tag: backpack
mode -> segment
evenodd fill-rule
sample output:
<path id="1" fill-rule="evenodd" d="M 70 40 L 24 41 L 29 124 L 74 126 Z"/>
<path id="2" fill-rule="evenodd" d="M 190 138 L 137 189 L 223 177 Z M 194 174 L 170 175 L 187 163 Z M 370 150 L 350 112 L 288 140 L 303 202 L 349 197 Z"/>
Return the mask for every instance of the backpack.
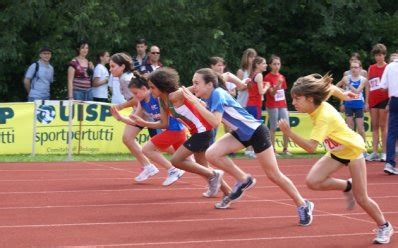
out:
<path id="1" fill-rule="evenodd" d="M 38 77 L 39 64 L 37 60 L 36 62 L 32 63 L 35 64 L 35 68 L 34 73 L 32 76 L 30 83 L 30 87 L 31 89 L 35 88 L 33 86 L 33 80 L 36 76 Z"/>

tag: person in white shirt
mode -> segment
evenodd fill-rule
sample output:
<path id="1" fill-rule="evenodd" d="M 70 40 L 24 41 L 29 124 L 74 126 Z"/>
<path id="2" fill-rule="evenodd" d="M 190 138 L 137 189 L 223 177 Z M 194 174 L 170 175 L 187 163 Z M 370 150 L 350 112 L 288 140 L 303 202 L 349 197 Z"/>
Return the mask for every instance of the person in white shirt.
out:
<path id="1" fill-rule="evenodd" d="M 109 53 L 106 51 L 102 51 L 97 54 L 97 63 L 98 63 L 94 70 L 93 79 L 93 88 L 92 92 L 94 101 L 103 102 L 108 102 L 108 85 L 107 87 L 109 75 L 108 69 L 104 66 L 109 63 L 110 57 Z"/>
<path id="2" fill-rule="evenodd" d="M 385 69 L 381 80 L 381 84 L 382 88 L 388 90 L 389 102 L 388 106 L 389 112 L 388 127 L 386 157 L 386 162 L 384 168 L 384 172 L 391 175 L 398 175 L 398 171 L 396 167 L 395 157 L 396 149 L 396 143 L 398 139 L 398 60 L 397 55 L 392 54 L 393 60 L 390 64 L 387 65 Z"/>
<path id="3" fill-rule="evenodd" d="M 110 75 L 108 82 L 109 91 L 110 91 L 112 95 L 111 99 L 111 103 L 117 104 L 121 104 L 126 102 L 126 100 L 122 94 L 121 95 L 120 86 L 119 78 L 112 75 Z"/>

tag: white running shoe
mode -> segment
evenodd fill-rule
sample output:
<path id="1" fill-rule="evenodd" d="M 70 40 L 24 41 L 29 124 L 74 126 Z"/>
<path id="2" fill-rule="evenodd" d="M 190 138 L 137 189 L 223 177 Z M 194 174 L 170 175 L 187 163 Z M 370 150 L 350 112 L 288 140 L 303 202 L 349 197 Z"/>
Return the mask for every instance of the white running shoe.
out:
<path id="1" fill-rule="evenodd" d="M 172 184 L 178 180 L 178 179 L 184 175 L 185 171 L 177 168 L 172 168 L 168 170 L 168 176 L 163 183 L 163 186 L 168 186 Z"/>
<path id="2" fill-rule="evenodd" d="M 378 154 L 373 152 L 368 156 L 367 155 L 366 160 L 369 161 L 380 161 L 380 158 Z"/>
<path id="3" fill-rule="evenodd" d="M 211 197 L 216 196 L 221 186 L 222 176 L 223 178 L 224 172 L 221 170 L 213 170 L 213 174 L 215 174 L 210 178 L 208 180 L 209 187 L 208 188 L 208 197 Z"/>
<path id="4" fill-rule="evenodd" d="M 352 190 L 352 187 L 351 190 L 347 192 L 343 192 L 345 197 L 346 197 L 347 209 L 350 210 L 354 209 L 356 203 L 355 200 Z M 346 181 L 349 181 L 351 184 L 352 186 L 352 178 L 350 178 Z"/>
<path id="5" fill-rule="evenodd" d="M 143 169 L 140 174 L 136 177 L 135 176 L 135 181 L 138 182 L 142 182 L 146 180 L 150 177 L 156 175 L 159 171 L 157 167 L 151 164 L 143 167 Z"/>
<path id="6" fill-rule="evenodd" d="M 380 161 L 383 162 L 387 161 L 386 160 L 386 153 L 381 153 Z"/>
<path id="7" fill-rule="evenodd" d="M 376 231 L 376 237 L 373 241 L 373 243 L 378 244 L 388 244 L 390 241 L 390 239 L 394 232 L 392 225 L 389 221 L 388 223 L 387 221 L 388 225 L 387 227 L 383 226 L 384 227 L 378 227 L 378 229 Z"/>
<path id="8" fill-rule="evenodd" d="M 391 175 L 398 175 L 398 171 L 394 166 L 389 163 L 385 163 L 384 170 L 385 173 Z"/>
<path id="9" fill-rule="evenodd" d="M 255 152 L 250 150 L 247 150 L 244 152 L 245 156 L 246 156 L 250 158 L 256 158 L 256 156 Z"/>

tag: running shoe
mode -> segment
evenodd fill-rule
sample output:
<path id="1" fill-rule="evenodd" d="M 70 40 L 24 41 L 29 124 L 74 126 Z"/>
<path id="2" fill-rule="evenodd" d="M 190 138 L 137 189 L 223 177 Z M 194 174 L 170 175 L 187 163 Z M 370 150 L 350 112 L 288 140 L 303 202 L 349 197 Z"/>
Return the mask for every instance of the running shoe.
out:
<path id="1" fill-rule="evenodd" d="M 241 198 L 243 195 L 244 191 L 248 190 L 253 187 L 256 183 L 256 179 L 251 176 L 249 176 L 246 180 L 245 182 L 237 182 L 234 187 L 232 191 L 229 196 L 229 197 L 232 202 L 237 200 Z"/>
<path id="2" fill-rule="evenodd" d="M 144 166 L 140 174 L 136 177 L 135 176 L 135 181 L 138 182 L 142 182 L 148 179 L 148 178 L 153 176 L 157 174 L 159 171 L 157 167 L 151 164 L 150 165 Z"/>
<path id="3" fill-rule="evenodd" d="M 297 208 L 297 210 L 299 217 L 299 225 L 303 226 L 307 226 L 311 224 L 313 219 L 313 215 L 312 214 L 314 207 L 314 203 L 311 202 L 307 200 L 305 200 L 305 204 L 304 205 Z"/>
<path id="4" fill-rule="evenodd" d="M 394 166 L 389 163 L 385 163 L 384 170 L 385 173 L 391 175 L 398 175 L 398 171 Z"/>
<path id="5" fill-rule="evenodd" d="M 347 207 L 348 210 L 350 210 L 354 209 L 356 203 L 355 200 L 352 190 L 352 187 L 351 190 L 347 192 L 343 192 L 346 199 Z M 352 178 L 349 178 L 348 180 L 351 184 L 352 186 Z"/>
<path id="6" fill-rule="evenodd" d="M 225 209 L 229 207 L 231 203 L 231 198 L 230 200 L 229 196 L 223 196 L 222 200 L 218 203 L 215 204 L 215 208 L 218 209 Z"/>
<path id="7" fill-rule="evenodd" d="M 387 222 L 387 226 L 384 225 L 379 227 L 378 228 L 376 231 L 376 236 L 374 240 L 373 241 L 374 244 L 388 244 L 390 241 L 390 239 L 394 232 L 392 225 L 390 222 Z"/>
<path id="8" fill-rule="evenodd" d="M 222 176 L 223 178 L 224 172 L 221 170 L 213 170 L 213 174 L 214 174 L 210 179 L 209 177 L 208 183 L 209 187 L 208 188 L 208 197 L 211 197 L 216 196 L 221 186 Z"/>
<path id="9" fill-rule="evenodd" d="M 177 168 L 172 168 L 168 170 L 168 176 L 163 183 L 163 186 L 168 186 L 172 184 L 178 180 L 178 179 L 184 175 L 185 171 Z"/>
<path id="10" fill-rule="evenodd" d="M 366 158 L 367 161 L 380 161 L 380 158 L 378 154 L 373 152 L 374 153 L 372 153 L 368 156 Z"/>

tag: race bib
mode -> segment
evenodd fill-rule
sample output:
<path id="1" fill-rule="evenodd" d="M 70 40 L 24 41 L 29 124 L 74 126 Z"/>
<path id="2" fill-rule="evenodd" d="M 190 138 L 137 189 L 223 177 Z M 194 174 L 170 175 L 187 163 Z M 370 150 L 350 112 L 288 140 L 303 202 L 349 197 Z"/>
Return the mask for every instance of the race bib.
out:
<path id="1" fill-rule="evenodd" d="M 343 150 L 344 148 L 344 146 L 333 140 L 329 138 L 328 138 L 324 140 L 324 144 L 327 150 L 333 152 L 331 151 L 336 151 Z"/>
<path id="2" fill-rule="evenodd" d="M 380 78 L 378 77 L 374 78 L 373 78 L 369 80 L 370 90 L 371 91 L 377 90 L 382 88 L 381 87 Z"/>
<path id="3" fill-rule="evenodd" d="M 275 101 L 284 101 L 285 99 L 285 93 L 284 89 L 281 89 L 277 90 L 274 96 Z"/>

